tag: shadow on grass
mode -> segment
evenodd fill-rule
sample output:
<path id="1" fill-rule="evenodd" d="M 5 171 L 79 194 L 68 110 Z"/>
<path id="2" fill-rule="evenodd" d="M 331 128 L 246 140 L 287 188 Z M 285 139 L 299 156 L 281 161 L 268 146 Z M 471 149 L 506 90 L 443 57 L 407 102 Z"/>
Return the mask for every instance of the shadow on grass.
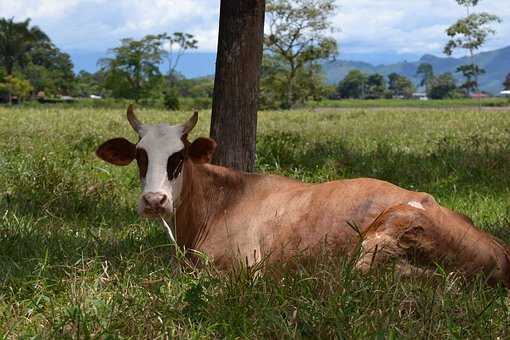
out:
<path id="1" fill-rule="evenodd" d="M 0 287 L 15 289 L 23 287 L 30 291 L 38 287 L 25 287 L 28 283 L 33 282 L 39 278 L 53 282 L 58 287 L 62 280 L 69 279 L 74 276 L 92 272 L 100 276 L 104 273 L 101 264 L 107 263 L 109 275 L 123 273 L 146 275 L 151 272 L 157 271 L 168 266 L 172 261 L 173 249 L 170 245 L 162 229 L 146 223 L 140 225 L 130 226 L 125 222 L 125 229 L 116 230 L 91 227 L 84 223 L 77 224 L 66 222 L 60 224 L 55 220 L 36 219 L 29 215 L 6 214 L 3 218 L 0 245 L 1 252 L 0 259 Z M 115 223 L 114 221 L 105 220 L 106 225 Z"/>
<path id="2" fill-rule="evenodd" d="M 31 282 L 39 276 L 49 278 L 57 282 L 76 272 L 76 268 L 91 263 L 100 263 L 106 261 L 114 271 L 125 271 L 129 265 L 133 269 L 150 268 L 145 273 L 167 266 L 170 261 L 170 251 L 167 238 L 162 228 L 157 228 L 149 222 L 141 221 L 136 212 L 136 203 L 125 197 L 126 188 L 118 188 L 112 180 L 98 181 L 91 188 L 85 185 L 87 180 L 74 182 L 72 178 L 62 180 L 61 174 L 66 170 L 62 169 L 52 173 L 46 172 L 45 182 L 35 184 L 23 178 L 19 180 L 13 191 L 0 196 L 0 211 L 5 212 L 0 218 L 0 286 L 21 287 L 24 282 Z M 50 272 L 41 276 L 40 271 L 44 269 Z"/>
<path id="3" fill-rule="evenodd" d="M 313 181 L 313 174 L 324 170 L 331 179 L 344 178 L 370 177 L 388 181 L 406 188 L 417 190 L 453 190 L 471 190 L 483 193 L 507 192 L 510 185 L 510 141 L 501 141 L 499 145 L 494 145 L 490 140 L 477 137 L 466 137 L 465 143 L 455 142 L 446 138 L 434 142 L 428 151 L 418 154 L 396 149 L 386 142 L 378 143 L 374 149 L 364 151 L 341 140 L 322 141 L 308 144 L 299 134 L 285 133 L 259 136 L 257 164 L 259 168 L 269 172 L 275 171 L 285 174 L 291 174 L 296 172 Z"/>

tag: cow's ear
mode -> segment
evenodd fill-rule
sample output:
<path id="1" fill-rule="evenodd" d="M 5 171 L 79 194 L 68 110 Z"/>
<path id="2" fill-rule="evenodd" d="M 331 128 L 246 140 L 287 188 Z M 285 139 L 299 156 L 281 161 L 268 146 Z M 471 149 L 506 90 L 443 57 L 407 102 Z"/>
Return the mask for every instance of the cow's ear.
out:
<path id="1" fill-rule="evenodd" d="M 217 147 L 217 143 L 213 139 L 200 137 L 195 139 L 193 143 L 189 146 L 188 150 L 188 154 L 193 162 L 201 164 L 210 162 Z"/>
<path id="2" fill-rule="evenodd" d="M 96 155 L 103 160 L 109 163 L 120 166 L 124 166 L 129 164 L 135 159 L 136 155 L 136 145 L 123 138 L 115 138 L 107 141 L 98 147 L 96 151 Z"/>

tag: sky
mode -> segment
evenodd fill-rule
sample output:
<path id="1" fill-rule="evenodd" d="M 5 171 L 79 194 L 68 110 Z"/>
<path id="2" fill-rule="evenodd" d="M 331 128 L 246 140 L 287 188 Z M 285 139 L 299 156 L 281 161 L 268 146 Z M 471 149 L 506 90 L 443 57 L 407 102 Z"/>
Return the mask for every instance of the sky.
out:
<path id="1" fill-rule="evenodd" d="M 30 19 L 47 33 L 59 48 L 75 56 L 94 62 L 95 58 L 103 55 L 109 48 L 117 46 L 122 38 L 128 37 L 139 38 L 147 34 L 182 31 L 194 34 L 198 41 L 198 52 L 209 56 L 213 64 L 217 41 L 220 0 L 0 0 L 0 17 L 13 17 L 17 20 Z M 337 0 L 338 10 L 331 20 L 335 29 L 331 34 L 338 40 L 340 48 L 340 59 L 352 59 L 378 63 L 394 62 L 417 59 L 424 54 L 441 55 L 446 39 L 445 29 L 457 19 L 465 15 L 465 10 L 459 7 L 454 0 Z M 498 14 L 503 19 L 503 23 L 496 25 L 497 34 L 490 39 L 483 50 L 490 50 L 510 45 L 510 0 L 482 0 L 476 10 Z"/>

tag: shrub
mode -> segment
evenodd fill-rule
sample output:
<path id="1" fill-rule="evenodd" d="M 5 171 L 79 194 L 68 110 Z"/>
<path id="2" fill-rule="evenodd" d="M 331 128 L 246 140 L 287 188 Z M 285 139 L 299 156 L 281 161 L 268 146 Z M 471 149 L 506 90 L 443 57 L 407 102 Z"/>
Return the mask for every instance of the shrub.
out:
<path id="1" fill-rule="evenodd" d="M 179 110 L 179 100 L 176 89 L 171 89 L 167 91 L 166 91 L 164 95 L 164 105 L 167 110 L 172 110 L 174 111 Z"/>

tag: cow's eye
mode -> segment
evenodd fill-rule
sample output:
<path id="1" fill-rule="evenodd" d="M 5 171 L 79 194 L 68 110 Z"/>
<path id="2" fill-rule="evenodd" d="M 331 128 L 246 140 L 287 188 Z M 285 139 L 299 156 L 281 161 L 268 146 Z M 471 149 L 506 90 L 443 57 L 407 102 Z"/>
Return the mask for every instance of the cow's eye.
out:
<path id="1" fill-rule="evenodd" d="M 172 155 L 168 158 L 167 165 L 167 175 L 170 181 L 176 178 L 180 173 L 182 169 L 184 158 L 182 154 L 182 152 L 177 152 Z"/>
<path id="2" fill-rule="evenodd" d="M 146 176 L 148 165 L 148 158 L 147 154 L 145 150 L 140 148 L 141 149 L 137 149 L 136 156 L 136 158 L 139 169 L 140 178 L 145 178 Z"/>

